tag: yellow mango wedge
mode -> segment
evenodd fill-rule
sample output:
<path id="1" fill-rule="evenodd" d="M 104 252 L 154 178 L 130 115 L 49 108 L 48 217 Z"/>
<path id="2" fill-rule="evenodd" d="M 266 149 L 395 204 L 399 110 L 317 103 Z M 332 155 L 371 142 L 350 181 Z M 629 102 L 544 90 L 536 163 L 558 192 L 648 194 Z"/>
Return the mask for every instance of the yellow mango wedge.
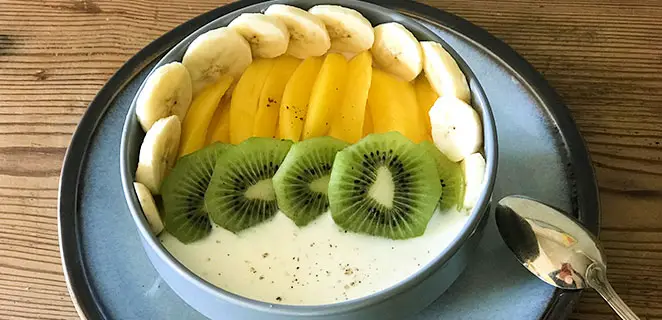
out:
<path id="1" fill-rule="evenodd" d="M 425 128 L 419 116 L 417 101 L 413 85 L 383 71 L 373 68 L 372 83 L 369 92 L 368 102 L 373 122 L 374 133 L 383 133 L 393 131 L 397 131 L 404 135 L 415 143 L 425 140 Z"/>
<path id="2" fill-rule="evenodd" d="M 192 103 L 182 124 L 182 131 L 180 140 L 179 157 L 183 156 L 196 151 L 204 147 L 207 134 L 207 130 L 221 99 L 233 82 L 233 78 L 227 75 L 221 77 L 217 82 L 203 90 L 200 94 L 196 96 Z"/>
<path id="3" fill-rule="evenodd" d="M 205 147 L 215 141 L 212 140 L 213 133 L 218 126 L 220 122 L 222 115 L 223 111 L 222 108 L 224 107 L 223 102 L 224 99 L 221 99 L 221 101 L 218 106 L 214 114 L 207 130 L 207 133 L 205 141 Z"/>
<path id="4" fill-rule="evenodd" d="M 252 136 L 255 119 L 257 114 L 259 98 L 265 83 L 269 74 L 273 68 L 275 62 L 274 59 L 255 59 L 244 72 L 237 84 L 232 97 L 230 111 L 230 140 L 232 144 L 237 144 Z"/>
<path id="5" fill-rule="evenodd" d="M 429 135 L 431 141 L 431 127 L 429 115 L 428 116 L 429 111 L 439 97 L 439 96 L 436 92 L 432 87 L 427 79 L 424 75 L 421 75 L 414 80 L 414 87 L 415 87 L 418 104 L 422 114 L 422 116 L 426 125 L 426 130 Z"/>
<path id="6" fill-rule="evenodd" d="M 284 91 L 280 108 L 280 113 L 278 127 L 278 136 L 282 139 L 288 139 L 297 142 L 301 138 L 308 107 L 313 86 L 322 66 L 323 58 L 319 57 L 311 57 L 304 60 L 297 68 L 287 83 Z"/>
<path id="7" fill-rule="evenodd" d="M 209 127 L 207 131 L 207 138 L 206 145 L 208 145 L 215 142 L 230 143 L 230 108 L 231 98 L 227 98 L 227 94 L 226 97 L 223 97 L 213 117 Z"/>
<path id="8" fill-rule="evenodd" d="M 403 105 L 407 107 L 417 119 L 411 124 L 413 125 L 412 129 L 415 135 L 411 140 L 417 143 L 426 140 L 432 141 L 431 130 L 428 130 L 427 123 L 429 121 L 429 117 L 427 114 L 423 114 L 422 109 L 418 104 L 417 94 L 413 83 L 401 81 L 399 83 L 401 87 L 401 93 L 400 97 Z"/>
<path id="9" fill-rule="evenodd" d="M 308 111 L 305 120 L 302 139 L 307 139 L 326 135 L 328 131 L 335 112 L 342 101 L 346 81 L 347 69 L 347 61 L 343 55 L 336 53 L 329 53 L 326 57 L 313 87 L 310 99 Z"/>
<path id="10" fill-rule="evenodd" d="M 363 137 L 363 126 L 365 119 L 366 106 L 372 77 L 372 54 L 368 51 L 364 51 L 356 56 L 348 63 L 346 81 L 346 85 L 342 102 L 331 124 L 329 135 L 338 139 L 351 143 L 355 143 Z"/>
<path id="11" fill-rule="evenodd" d="M 371 113 L 370 109 L 371 109 L 370 105 L 366 102 L 366 108 L 363 127 L 363 137 L 364 137 L 374 132 L 374 127 Z"/>
<path id="12" fill-rule="evenodd" d="M 275 59 L 275 63 L 264 85 L 259 98 L 257 113 L 253 127 L 253 135 L 260 137 L 276 137 L 277 126 L 280 108 L 285 88 L 290 78 L 301 62 L 301 60 L 288 55 L 283 55 Z"/>

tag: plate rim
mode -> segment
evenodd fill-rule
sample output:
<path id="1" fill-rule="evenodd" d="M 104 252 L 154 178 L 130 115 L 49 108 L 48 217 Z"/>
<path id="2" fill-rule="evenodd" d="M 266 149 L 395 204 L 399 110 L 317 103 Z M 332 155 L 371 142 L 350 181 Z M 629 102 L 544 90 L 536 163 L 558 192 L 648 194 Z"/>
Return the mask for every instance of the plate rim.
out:
<path id="1" fill-rule="evenodd" d="M 258 0 L 241 0 L 212 9 L 177 26 L 150 43 L 133 56 L 114 73 L 91 101 L 74 131 L 63 161 L 58 190 L 58 240 L 64 276 L 71 299 L 80 317 L 84 319 L 108 319 L 89 282 L 81 251 L 78 223 L 78 195 L 81 171 L 91 139 L 111 103 L 119 92 L 140 72 L 150 63 L 169 50 L 193 30 L 200 28 L 216 17 L 230 13 L 240 8 L 262 2 Z M 445 26 L 464 35 L 479 44 L 498 57 L 531 86 L 560 130 L 559 135 L 563 138 L 569 164 L 566 172 L 570 180 L 576 181 L 573 196 L 573 211 L 592 233 L 598 235 L 600 224 L 600 204 L 598 187 L 589 152 L 569 110 L 558 94 L 531 64 L 504 42 L 471 22 L 453 14 L 431 6 L 413 1 L 391 0 L 362 0 L 372 3 L 422 16 L 432 21 L 443 20 Z M 566 319 L 582 292 L 562 292 L 558 289 L 543 314 L 542 319 Z M 578 202 L 579 197 L 584 203 Z"/>

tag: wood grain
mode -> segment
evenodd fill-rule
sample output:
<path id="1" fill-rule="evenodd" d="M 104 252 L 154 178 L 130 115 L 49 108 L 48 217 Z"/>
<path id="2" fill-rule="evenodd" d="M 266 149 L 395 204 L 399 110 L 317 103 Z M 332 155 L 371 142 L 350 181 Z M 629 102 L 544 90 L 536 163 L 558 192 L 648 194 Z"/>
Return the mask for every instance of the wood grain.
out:
<path id="1" fill-rule="evenodd" d="M 89 102 L 109 77 L 129 58 L 152 40 L 179 24 L 224 2 L 216 0 L 152 0 L 58 1 L 0 0 L 0 319 L 76 319 L 77 315 L 67 293 L 59 259 L 56 224 L 57 186 L 61 162 L 72 132 Z M 568 104 L 590 149 L 600 185 L 603 213 L 601 238 L 607 251 L 613 286 L 643 319 L 662 319 L 662 1 L 597 0 L 497 1 L 435 0 L 428 3 L 461 16 L 484 28 L 510 45 L 542 72 Z M 572 319 L 617 319 L 594 292 L 586 292 Z"/>

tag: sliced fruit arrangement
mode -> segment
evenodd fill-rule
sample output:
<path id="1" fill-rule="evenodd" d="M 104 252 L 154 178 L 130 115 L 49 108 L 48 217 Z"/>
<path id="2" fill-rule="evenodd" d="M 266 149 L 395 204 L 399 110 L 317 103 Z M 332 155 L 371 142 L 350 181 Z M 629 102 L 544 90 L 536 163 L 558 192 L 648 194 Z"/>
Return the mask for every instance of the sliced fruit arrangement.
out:
<path id="1" fill-rule="evenodd" d="M 329 202 L 327 197 L 328 187 L 331 171 L 337 152 L 349 145 L 345 142 L 331 137 L 318 137 L 295 144 L 291 149 L 273 179 L 278 204 L 281 210 L 299 226 L 304 226 L 322 214 L 328 211 Z"/>
<path id="2" fill-rule="evenodd" d="M 278 212 L 278 207 L 273 182 L 273 177 L 289 151 L 292 145 L 291 141 L 255 137 L 246 140 L 230 150 L 218 159 L 214 172 L 205 197 L 205 205 L 213 221 L 227 230 L 235 233 L 270 219 Z"/>
<path id="3" fill-rule="evenodd" d="M 348 230 L 395 239 L 404 239 L 422 235 L 433 214 L 441 195 L 442 188 L 438 181 L 436 164 L 423 148 L 413 143 L 400 133 L 391 132 L 382 134 L 373 134 L 337 154 L 332 170 L 329 185 L 329 200 L 334 221 L 343 228 Z"/>
<path id="4" fill-rule="evenodd" d="M 181 62 L 173 62 L 159 67 L 149 76 L 136 100 L 136 116 L 146 135 L 141 148 L 134 187 L 151 228 L 156 235 L 163 229 L 185 243 L 196 241 L 209 233 L 214 224 L 236 233 L 269 220 L 280 210 L 301 228 L 330 210 L 335 223 L 345 230 L 395 239 L 405 239 L 422 235 L 435 209 L 468 211 L 476 204 L 483 187 L 485 160 L 479 152 L 483 142 L 481 118 L 471 105 L 471 95 L 465 75 L 451 54 L 439 43 L 419 40 L 399 22 L 386 22 L 375 27 L 357 10 L 334 5 L 317 5 L 307 11 L 293 6 L 274 3 L 263 13 L 243 13 L 227 26 L 208 31 L 192 41 Z M 163 220 L 152 197 L 163 194 Z"/>

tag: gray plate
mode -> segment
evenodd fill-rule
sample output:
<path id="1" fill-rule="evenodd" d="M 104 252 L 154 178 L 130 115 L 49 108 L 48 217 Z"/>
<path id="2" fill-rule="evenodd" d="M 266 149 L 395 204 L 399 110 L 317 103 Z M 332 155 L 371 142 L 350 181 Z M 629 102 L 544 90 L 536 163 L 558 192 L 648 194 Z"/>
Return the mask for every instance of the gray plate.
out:
<path id="1" fill-rule="evenodd" d="M 59 226 L 63 265 L 71 294 L 80 313 L 89 319 L 204 319 L 201 315 L 189 307 L 164 283 L 148 261 L 123 197 L 119 174 L 119 144 L 123 121 L 134 95 L 154 63 L 167 51 L 191 31 L 224 14 L 256 2 L 250 0 L 237 2 L 202 15 L 180 26 L 152 43 L 127 62 L 109 81 L 92 102 L 77 129 L 65 158 L 61 179 L 59 198 Z M 577 215 L 594 234 L 599 228 L 599 211 L 596 185 L 587 151 L 567 109 L 540 75 L 525 61 L 510 48 L 481 29 L 455 16 L 417 3 L 400 1 L 379 1 L 380 5 L 391 7 L 415 18 L 436 32 L 460 54 L 476 74 L 487 94 L 495 115 L 499 137 L 500 161 L 494 198 L 517 193 L 540 199 Z M 558 319 L 566 317 L 578 298 L 578 293 L 561 293 L 544 284 L 521 267 L 498 236 L 494 223 L 491 218 L 474 261 L 447 292 L 431 306 L 411 319 Z"/>

